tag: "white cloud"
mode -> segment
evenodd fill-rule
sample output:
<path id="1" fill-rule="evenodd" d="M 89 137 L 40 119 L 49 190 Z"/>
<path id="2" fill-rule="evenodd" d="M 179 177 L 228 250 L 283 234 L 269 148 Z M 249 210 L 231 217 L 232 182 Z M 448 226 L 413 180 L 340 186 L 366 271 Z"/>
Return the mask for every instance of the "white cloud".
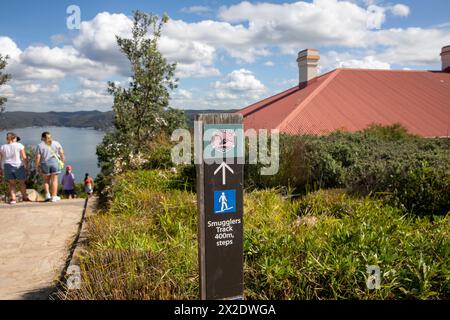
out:
<path id="1" fill-rule="evenodd" d="M 91 60 L 109 64 L 116 67 L 123 76 L 128 76 L 130 72 L 129 62 L 117 46 L 116 35 L 127 38 L 131 37 L 132 20 L 124 14 L 113 14 L 106 12 L 102 12 L 89 21 L 85 21 L 81 23 L 80 34 L 74 39 L 74 47 Z M 217 69 L 211 67 L 215 59 L 215 47 L 211 45 L 206 41 L 200 41 L 184 36 L 186 29 L 182 33 L 176 32 L 168 36 L 169 32 L 167 31 L 174 22 L 170 21 L 163 30 L 163 35 L 160 40 L 159 45 L 160 50 L 170 62 L 179 62 L 179 70 L 177 74 L 180 77 L 202 77 L 216 75 L 218 74 Z"/>
<path id="2" fill-rule="evenodd" d="M 399 4 L 384 6 L 372 2 L 367 9 L 357 4 L 348 1 L 326 0 L 316 0 L 311 3 L 302 1 L 280 4 L 243 2 L 220 9 L 219 16 L 223 21 L 205 20 L 191 23 L 180 20 L 170 20 L 163 30 L 163 35 L 160 42 L 160 49 L 170 62 L 178 62 L 177 77 L 208 77 L 220 75 L 220 71 L 215 67 L 217 51 L 223 49 L 239 63 L 253 63 L 259 57 L 269 57 L 275 47 L 285 54 L 295 54 L 298 50 L 308 47 L 333 47 L 368 49 L 384 45 L 384 52 L 389 52 L 389 64 L 393 60 L 401 60 L 396 57 L 397 47 L 408 43 L 401 39 L 401 33 L 413 33 L 405 29 L 393 30 L 374 30 L 382 27 L 388 11 L 395 15 L 404 16 L 409 14 L 409 7 Z M 115 36 L 130 37 L 131 19 L 126 14 L 103 12 L 98 14 L 91 20 L 82 22 L 79 33 L 72 43 L 62 47 L 51 48 L 43 46 L 27 48 L 23 54 L 11 39 L 3 37 L 0 47 L 8 47 L 7 51 L 16 57 L 23 56 L 24 65 L 20 72 L 22 77 L 43 79 L 55 77 L 62 78 L 69 71 L 74 74 L 88 78 L 101 78 L 118 71 L 122 76 L 128 76 L 130 72 L 129 63 L 117 47 Z M 433 35 L 437 42 L 444 42 L 446 30 L 442 30 Z M 438 29 L 418 29 L 417 33 L 421 35 L 423 44 L 424 35 Z M 408 61 L 412 61 L 421 54 L 416 50 L 411 52 Z M 206 10 L 199 7 L 189 9 L 193 11 Z"/>
<path id="3" fill-rule="evenodd" d="M 407 17 L 410 13 L 409 7 L 403 4 L 397 4 L 393 6 L 382 7 L 380 5 L 370 4 L 367 9 L 368 14 L 367 27 L 369 29 L 381 29 L 382 24 L 386 21 L 386 12 L 390 12 L 395 16 L 403 17 Z"/>
<path id="4" fill-rule="evenodd" d="M 14 91 L 11 85 L 7 84 L 3 84 L 5 85 L 0 86 L 0 96 L 8 98 L 8 99 L 14 96 Z"/>
<path id="5" fill-rule="evenodd" d="M 441 47 L 450 43 L 449 25 L 443 24 L 438 27 L 382 29 L 385 22 L 390 16 L 407 17 L 410 13 L 410 8 L 403 4 L 386 4 L 381 1 L 371 0 L 359 1 L 313 0 L 312 2 L 300 1 L 292 3 L 256 3 L 244 2 L 222 7 L 219 11 L 219 20 L 203 20 L 195 22 L 172 20 L 164 27 L 159 47 L 170 62 L 178 62 L 176 75 L 181 78 L 208 77 L 220 76 L 218 61 L 228 62 L 229 56 L 239 63 L 253 63 L 260 59 L 262 65 L 273 66 L 270 55 L 290 55 L 292 68 L 296 68 L 295 55 L 299 50 L 310 47 L 316 47 L 327 53 L 322 54 L 321 71 L 339 67 L 367 68 L 413 67 L 419 65 L 437 65 L 440 60 L 439 53 Z M 112 106 L 112 98 L 106 94 L 106 80 L 111 79 L 126 79 L 130 73 L 129 63 L 117 46 L 115 35 L 130 37 L 132 22 L 126 14 L 103 12 L 88 21 L 83 21 L 78 34 L 74 39 L 60 35 L 52 36 L 53 46 L 35 45 L 20 49 L 12 39 L 4 36 L 0 38 L 0 53 L 10 55 L 8 70 L 18 82 L 9 82 L 8 94 L 17 93 L 10 105 L 26 107 L 43 105 L 65 108 L 72 103 L 74 108 L 104 108 Z M 209 91 L 203 90 L 178 91 L 174 100 L 176 104 L 197 108 L 218 107 L 224 108 L 241 107 L 260 98 L 269 91 L 249 70 L 243 68 L 232 72 L 219 81 L 214 82 Z M 79 87 L 71 93 L 49 90 L 62 79 L 72 78 L 79 80 Z M 183 10 L 192 13 L 206 13 L 209 7 L 195 6 Z M 35 80 L 35 86 L 26 86 Z M 22 96 L 17 95 L 20 89 Z M 332 49 L 341 52 L 328 51 Z"/>
<path id="6" fill-rule="evenodd" d="M 437 29 L 444 28 L 450 28 L 450 22 L 444 22 L 446 23 L 441 23 L 433 26 L 430 28 L 439 28 Z"/>
<path id="7" fill-rule="evenodd" d="M 61 70 L 54 69 L 50 68 L 38 68 L 18 63 L 11 63 L 7 69 L 11 74 L 13 78 L 21 80 L 51 80 L 62 79 L 66 77 L 66 73 Z"/>
<path id="8" fill-rule="evenodd" d="M 59 87 L 57 84 L 53 83 L 44 84 L 38 83 L 22 83 L 21 85 L 19 81 L 14 87 L 15 92 L 18 94 L 26 94 L 47 93 L 54 93 L 59 91 Z"/>
<path id="9" fill-rule="evenodd" d="M 365 9 L 360 7 L 354 3 L 334 0 L 316 0 L 311 3 L 301 1 L 293 3 L 276 4 L 266 3 L 253 4 L 248 2 L 244 2 L 221 9 L 219 15 L 226 22 L 248 22 L 247 33 L 252 42 L 258 45 L 267 45 L 280 46 L 286 52 L 293 49 L 297 51 L 301 48 L 319 45 L 335 45 L 358 46 L 364 45 L 364 39 L 367 29 L 367 21 L 371 14 Z"/>
<path id="10" fill-rule="evenodd" d="M 170 20 L 163 31 L 163 35 L 171 39 L 174 39 L 180 42 L 199 42 L 215 49 L 225 49 L 232 57 L 248 61 L 253 61 L 253 57 L 257 55 L 267 53 L 255 47 L 252 41 L 251 35 L 247 29 L 241 25 L 234 26 L 227 22 L 221 22 L 210 20 L 205 20 L 197 22 L 188 23 L 181 20 Z"/>
<path id="11" fill-rule="evenodd" d="M 192 63 L 198 62 L 202 62 L 209 65 L 213 64 L 214 60 L 215 48 L 208 44 L 197 41 L 183 41 L 180 39 L 175 39 L 166 37 L 162 37 L 159 43 L 159 47 L 161 51 L 168 60 L 187 64 Z"/>
<path id="12" fill-rule="evenodd" d="M 210 8 L 207 6 L 198 5 L 196 6 L 186 7 L 181 9 L 181 11 L 185 13 L 198 14 L 205 14 L 211 12 L 211 8 Z"/>
<path id="13" fill-rule="evenodd" d="M 373 37 L 373 42 L 383 46 L 380 48 L 369 48 L 365 49 L 351 50 L 339 53 L 335 51 L 331 51 L 321 54 L 321 59 L 319 63 L 321 72 L 326 72 L 338 67 L 355 68 L 386 69 L 390 69 L 394 66 L 402 69 L 420 66 L 426 66 L 431 67 L 440 65 L 440 49 L 446 43 L 450 43 L 450 33 L 440 29 L 433 29 L 411 28 L 403 29 L 399 28 L 395 29 L 379 30 Z"/>
<path id="14" fill-rule="evenodd" d="M 6 70 L 7 72 L 12 74 L 13 78 L 17 80 L 23 80 L 27 79 L 31 80 L 48 79 L 55 79 L 64 77 L 64 72 L 55 69 L 49 68 L 39 68 L 22 63 L 22 58 L 23 52 L 10 37 L 0 37 L 0 53 L 3 55 L 8 55 L 9 57 L 8 64 Z"/>
<path id="15" fill-rule="evenodd" d="M 81 89 L 74 92 L 66 93 L 60 95 L 51 105 L 61 110 L 94 110 L 106 111 L 110 109 L 112 105 L 113 101 L 113 97 L 108 94 L 104 92 L 99 91 L 90 89 Z"/>
<path id="16" fill-rule="evenodd" d="M 213 86 L 216 90 L 214 94 L 216 98 L 221 99 L 234 99 L 245 98 L 256 99 L 261 98 L 266 91 L 266 87 L 255 77 L 251 71 L 244 69 L 241 69 L 233 71 L 227 75 L 224 81 L 216 81 Z"/>
<path id="17" fill-rule="evenodd" d="M 292 87 L 299 84 L 299 78 L 294 78 L 296 79 L 277 79 L 273 80 L 273 83 L 278 87 L 276 88 L 283 87 L 281 88 Z M 274 92 L 277 93 L 278 93 L 278 91 Z"/>
<path id="18" fill-rule="evenodd" d="M 26 65 L 43 69 L 49 69 L 58 70 L 75 75 L 81 75 L 92 76 L 98 78 L 102 78 L 114 74 L 116 70 L 114 66 L 94 61 L 84 57 L 81 53 L 71 46 L 58 47 L 50 48 L 46 46 L 37 47 L 31 46 L 24 51 L 21 56 L 21 62 Z"/>
<path id="19" fill-rule="evenodd" d="M 80 84 L 80 87 L 84 89 L 90 89 L 106 92 L 108 86 L 106 81 L 98 80 L 94 80 L 86 78 L 81 77 L 79 80 Z"/>
<path id="20" fill-rule="evenodd" d="M 222 79 L 213 83 L 208 90 L 192 89 L 189 90 L 177 89 L 172 96 L 172 106 L 183 109 L 236 109 L 241 108 L 262 98 L 267 93 L 267 89 L 261 81 L 256 78 L 254 74 L 250 71 L 242 68 L 231 72 Z"/>
<path id="21" fill-rule="evenodd" d="M 449 30 L 437 29 L 408 28 L 406 29 L 395 29 L 381 30 L 374 36 L 373 41 L 385 47 L 377 51 L 375 55 L 378 59 L 392 64 L 396 64 L 404 66 L 429 65 L 440 64 L 440 51 L 442 46 L 450 43 L 450 34 Z"/>
<path id="22" fill-rule="evenodd" d="M 7 37 L 0 37 L 0 54 L 4 55 L 4 56 L 8 55 L 9 57 L 10 58 L 14 60 L 18 59 L 18 58 L 22 52 L 17 46 L 16 44 L 11 38 Z"/>
<path id="23" fill-rule="evenodd" d="M 274 65 L 274 63 L 273 62 L 269 60 L 270 61 L 266 61 L 264 64 L 264 66 L 273 67 Z"/>
<path id="24" fill-rule="evenodd" d="M 68 42 L 68 40 L 65 35 L 61 34 L 54 34 L 56 35 L 52 35 L 50 38 L 53 45 L 56 46 L 64 44 L 67 42 Z"/>
<path id="25" fill-rule="evenodd" d="M 177 66 L 176 72 L 176 76 L 180 78 L 194 78 L 207 77 L 218 76 L 220 75 L 220 71 L 216 68 L 214 67 L 206 66 L 199 62 L 195 62 L 197 63 L 190 64 L 178 63 Z"/>
<path id="26" fill-rule="evenodd" d="M 106 89 L 106 80 L 100 80 L 101 78 L 111 76 L 115 73 L 116 67 L 90 60 L 72 46 L 68 45 L 63 47 L 31 46 L 21 51 L 12 39 L 5 37 L 0 37 L 0 52 L 11 56 L 6 71 L 12 74 L 12 79 L 6 86 L 2 86 L 2 95 L 8 97 L 7 110 L 32 110 L 36 111 L 63 110 L 69 111 L 78 110 L 100 109 L 105 110 L 110 108 L 112 104 L 112 99 L 105 90 L 100 90 L 100 82 Z M 72 92 L 60 92 L 59 80 L 74 76 L 80 77 L 80 88 Z"/>
<path id="27" fill-rule="evenodd" d="M 242 47 L 238 47 L 237 49 L 231 48 L 228 49 L 228 52 L 231 57 L 235 58 L 238 63 L 251 63 L 255 62 L 256 58 L 259 57 L 266 57 L 272 54 L 270 52 L 268 49 L 262 48 L 256 48 L 250 47 L 245 49 Z"/>
<path id="28" fill-rule="evenodd" d="M 279 4 L 242 2 L 236 5 L 221 8 L 219 16 L 225 21 L 234 23 L 247 22 L 249 27 L 238 25 L 243 43 L 237 45 L 229 44 L 229 51 L 240 51 L 250 62 L 246 41 L 250 41 L 256 49 L 270 52 L 269 48 L 279 48 L 282 53 L 294 55 L 301 49 L 309 47 L 338 47 L 352 50 L 371 51 L 353 58 L 370 65 L 376 61 L 380 62 L 379 66 L 398 64 L 402 65 L 435 64 L 439 62 L 439 50 L 445 44 L 450 43 L 450 33 L 447 26 L 442 29 L 424 28 L 416 28 L 382 29 L 383 24 L 386 20 L 386 13 L 404 17 L 410 13 L 409 7 L 401 4 L 390 6 L 382 6 L 376 1 L 369 1 L 367 10 L 357 4 L 346 1 L 326 0 L 316 0 L 311 3 L 301 2 Z M 374 61 L 369 62 L 368 56 L 373 56 Z M 234 42 L 239 36 L 235 33 Z"/>
<path id="29" fill-rule="evenodd" d="M 188 41 L 181 39 L 176 39 L 163 36 L 160 40 L 159 47 L 164 56 L 171 62 L 177 62 L 176 76 L 180 78 L 193 77 L 207 77 L 221 75 L 218 69 L 212 66 L 215 61 L 215 48 L 208 44 L 198 41 Z"/>
<path id="30" fill-rule="evenodd" d="M 46 111 L 66 111 L 89 110 L 97 109 L 105 111 L 110 109 L 112 104 L 112 97 L 104 90 L 99 90 L 95 88 L 91 89 L 80 87 L 72 92 L 62 92 L 58 84 L 52 81 L 42 80 L 35 81 L 25 80 L 13 80 L 9 84 L 0 88 L 0 94 L 7 97 L 8 101 L 6 106 L 8 111 L 35 111 L 39 112 Z"/>
<path id="31" fill-rule="evenodd" d="M 367 21 L 366 23 L 367 29 L 380 29 L 386 18 L 385 13 L 385 8 L 375 5 L 370 5 L 367 9 L 368 16 L 367 17 Z"/>
<path id="32" fill-rule="evenodd" d="M 131 37 L 131 32 L 132 22 L 125 14 L 114 14 L 107 12 L 98 13 L 92 20 L 82 22 L 80 26 L 80 30 L 78 35 L 73 42 L 74 47 L 84 56 L 94 61 L 98 61 L 118 68 L 122 75 L 128 75 L 130 71 L 129 63 L 123 53 L 121 53 L 117 45 L 116 35 L 123 37 Z"/>
<path id="33" fill-rule="evenodd" d="M 239 52 L 246 57 L 246 61 L 252 61 L 249 57 L 255 58 L 259 56 L 248 51 L 250 43 L 254 50 L 266 50 L 264 55 L 269 55 L 271 48 L 279 48 L 282 53 L 295 55 L 300 49 L 311 47 L 338 47 L 366 49 L 386 45 L 385 42 L 377 40 L 379 32 L 384 32 L 386 38 L 390 38 L 391 43 L 396 41 L 396 34 L 382 29 L 387 13 L 403 17 L 409 15 L 410 9 L 406 5 L 398 4 L 391 6 L 384 6 L 375 1 L 368 1 L 366 9 L 355 2 L 331 0 L 315 0 L 311 3 L 302 1 L 291 3 L 274 4 L 270 3 L 257 3 L 243 2 L 220 9 L 219 16 L 224 22 L 234 23 L 228 33 L 232 37 L 234 42 L 227 42 L 227 39 L 221 39 L 223 46 L 234 53 L 234 57 L 239 57 L 235 52 Z M 210 30 L 215 33 L 219 33 L 218 26 L 211 25 Z M 446 33 L 441 31 L 440 38 L 445 39 Z M 247 27 L 237 23 L 247 23 Z M 237 44 L 240 39 L 241 43 Z"/>
<path id="34" fill-rule="evenodd" d="M 192 92 L 188 90 L 184 89 L 178 89 L 175 91 L 174 92 L 172 96 L 172 99 L 178 100 L 191 99 L 192 99 Z"/>
<path id="35" fill-rule="evenodd" d="M 321 56 L 320 67 L 320 71 L 323 73 L 330 71 L 337 68 L 345 68 L 368 69 L 391 69 L 391 65 L 388 63 L 379 59 L 372 55 L 369 54 L 372 52 L 363 52 L 361 56 L 361 54 L 352 54 L 347 52 L 341 53 L 335 51 L 331 51 Z"/>
<path id="36" fill-rule="evenodd" d="M 346 68 L 367 69 L 390 69 L 391 67 L 389 63 L 387 63 L 380 61 L 376 60 L 375 57 L 371 56 L 367 56 L 362 59 L 353 59 L 342 61 L 337 61 L 337 67 L 340 68 Z"/>
<path id="37" fill-rule="evenodd" d="M 72 46 L 55 47 L 51 48 L 47 46 L 29 46 L 24 51 L 20 50 L 14 41 L 7 37 L 0 37 L 0 53 L 10 55 L 8 63 L 7 70 L 15 80 L 49 80 L 62 79 L 69 75 L 78 75 L 97 78 L 110 76 L 116 72 L 116 67 L 104 63 L 93 61 L 86 57 Z"/>
<path id="38" fill-rule="evenodd" d="M 410 8 L 407 6 L 403 4 L 396 4 L 390 8 L 390 12 L 391 11 L 393 15 L 403 17 L 405 17 L 409 16 L 410 12 Z"/>

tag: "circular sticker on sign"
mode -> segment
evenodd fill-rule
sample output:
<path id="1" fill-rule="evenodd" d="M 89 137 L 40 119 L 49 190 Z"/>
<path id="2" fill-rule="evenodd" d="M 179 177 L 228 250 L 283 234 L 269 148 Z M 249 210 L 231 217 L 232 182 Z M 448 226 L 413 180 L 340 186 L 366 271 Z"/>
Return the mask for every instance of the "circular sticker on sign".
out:
<path id="1" fill-rule="evenodd" d="M 235 139 L 236 135 L 234 131 L 235 130 L 222 129 L 224 130 L 219 130 L 213 133 L 212 137 L 211 142 L 213 149 L 214 149 L 220 152 L 225 153 L 235 147 Z"/>

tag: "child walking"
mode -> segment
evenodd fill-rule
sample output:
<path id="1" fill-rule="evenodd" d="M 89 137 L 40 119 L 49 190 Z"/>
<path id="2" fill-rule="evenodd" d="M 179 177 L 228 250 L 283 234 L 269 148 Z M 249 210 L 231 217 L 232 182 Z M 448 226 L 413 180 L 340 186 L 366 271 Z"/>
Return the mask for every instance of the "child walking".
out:
<path id="1" fill-rule="evenodd" d="M 72 172 L 72 168 L 69 164 L 66 168 L 66 172 L 63 176 L 61 181 L 63 188 L 63 192 L 65 196 L 69 199 L 71 199 L 75 198 L 75 176 Z"/>
<path id="2" fill-rule="evenodd" d="M 90 197 L 92 196 L 94 188 L 94 183 L 93 179 L 89 176 L 89 173 L 86 173 L 85 176 L 84 183 L 85 187 L 85 191 L 88 195 Z"/>

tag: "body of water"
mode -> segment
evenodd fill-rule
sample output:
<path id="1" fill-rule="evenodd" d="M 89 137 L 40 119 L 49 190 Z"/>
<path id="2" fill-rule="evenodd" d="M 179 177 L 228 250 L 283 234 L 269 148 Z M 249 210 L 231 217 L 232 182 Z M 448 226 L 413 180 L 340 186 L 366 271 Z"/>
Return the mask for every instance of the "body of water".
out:
<path id="1" fill-rule="evenodd" d="M 52 135 L 53 139 L 61 143 L 65 153 L 65 165 L 71 165 L 77 181 L 80 182 L 83 180 L 85 173 L 89 173 L 92 177 L 96 177 L 99 172 L 99 168 L 97 166 L 96 147 L 102 140 L 105 132 L 90 129 L 80 128 L 56 127 L 33 127 L 29 128 L 16 129 L 5 131 L 0 131 L 0 145 L 6 142 L 6 133 L 11 131 L 17 134 L 21 139 L 20 143 L 29 146 L 37 146 L 40 142 L 42 132 L 49 131 Z"/>

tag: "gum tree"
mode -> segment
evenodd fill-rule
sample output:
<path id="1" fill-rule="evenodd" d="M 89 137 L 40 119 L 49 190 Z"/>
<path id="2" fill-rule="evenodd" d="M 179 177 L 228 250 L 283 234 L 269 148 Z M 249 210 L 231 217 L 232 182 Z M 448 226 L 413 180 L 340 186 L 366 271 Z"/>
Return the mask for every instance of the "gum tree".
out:
<path id="1" fill-rule="evenodd" d="M 0 87 L 6 83 L 10 78 L 10 75 L 5 73 L 4 71 L 6 67 L 7 63 L 8 56 L 2 56 L 0 53 Z M 4 97 L 0 96 L 0 113 L 4 111 L 5 107 L 6 106 L 4 106 L 7 100 L 6 97 Z"/>
<path id="2" fill-rule="evenodd" d="M 168 21 L 167 15 L 160 18 L 154 15 L 136 11 L 134 15 L 134 22 L 132 30 L 132 38 L 116 37 L 118 46 L 130 62 L 132 74 L 129 88 L 121 87 L 112 82 L 109 83 L 109 93 L 114 96 L 114 102 L 113 109 L 115 113 L 115 119 L 114 124 L 117 130 L 125 134 L 139 146 L 159 133 L 179 124 L 180 119 L 173 119 L 174 110 L 169 107 L 169 91 L 177 87 L 177 80 L 173 77 L 177 65 L 168 63 L 158 49 L 158 43 L 163 25 Z"/>
<path id="3" fill-rule="evenodd" d="M 176 64 L 168 62 L 159 50 L 158 44 L 163 26 L 169 21 L 167 16 L 160 17 L 136 10 L 130 39 L 116 36 L 118 47 L 130 63 L 131 77 L 128 86 L 121 86 L 113 82 L 108 82 L 108 92 L 113 96 L 114 126 L 113 130 L 106 135 L 102 143 L 97 149 L 98 160 L 102 168 L 103 175 L 109 175 L 119 167 L 125 168 L 130 167 L 139 167 L 139 159 L 158 152 L 155 148 L 162 144 L 158 142 L 161 137 L 168 136 L 174 129 L 187 126 L 184 112 L 170 108 L 170 91 L 177 87 L 177 80 L 174 75 Z"/>

